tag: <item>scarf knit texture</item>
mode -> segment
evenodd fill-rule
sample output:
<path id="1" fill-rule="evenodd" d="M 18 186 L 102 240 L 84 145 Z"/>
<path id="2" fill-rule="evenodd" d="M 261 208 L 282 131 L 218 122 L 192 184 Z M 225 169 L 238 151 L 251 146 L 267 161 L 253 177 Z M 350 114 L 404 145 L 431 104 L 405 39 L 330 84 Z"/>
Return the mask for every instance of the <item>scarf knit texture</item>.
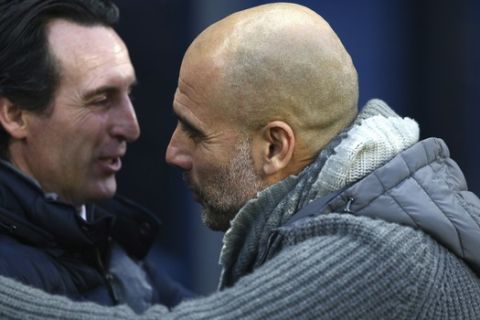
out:
<path id="1" fill-rule="evenodd" d="M 207 297 L 185 301 L 172 310 L 159 306 L 152 307 L 144 314 L 138 316 L 125 306 L 108 308 L 89 303 L 74 303 L 62 297 L 55 297 L 0 277 L 0 319 L 209 319 L 407 319 L 480 319 L 480 282 L 465 264 L 423 232 L 380 220 L 335 213 L 318 216 L 307 224 L 294 229 L 276 255 L 264 263 L 261 258 L 266 248 L 270 231 L 279 227 L 293 214 L 311 201 L 360 179 L 418 140 L 418 126 L 413 120 L 399 117 L 379 100 L 371 100 L 351 126 L 343 131 L 322 150 L 315 161 L 296 176 L 292 176 L 260 192 L 241 209 L 225 236 L 220 259 L 223 269 L 218 291 Z"/>
<path id="2" fill-rule="evenodd" d="M 256 252 L 259 243 L 266 243 L 271 230 L 279 226 L 296 212 L 310 202 L 331 192 L 339 189 L 365 176 L 400 152 L 418 141 L 419 135 L 418 125 L 414 120 L 407 118 L 402 119 L 397 115 L 381 100 L 373 99 L 365 107 L 350 127 L 346 129 L 324 148 L 315 161 L 297 176 L 292 176 L 264 190 L 242 208 L 232 222 L 232 226 L 226 233 L 220 259 L 220 263 L 224 266 L 220 288 L 231 285 L 231 281 L 236 279 L 244 274 L 252 263 L 257 267 L 259 262 L 251 261 L 259 256 L 263 256 L 265 252 Z M 228 269 L 232 269 L 232 275 L 228 274 Z"/>

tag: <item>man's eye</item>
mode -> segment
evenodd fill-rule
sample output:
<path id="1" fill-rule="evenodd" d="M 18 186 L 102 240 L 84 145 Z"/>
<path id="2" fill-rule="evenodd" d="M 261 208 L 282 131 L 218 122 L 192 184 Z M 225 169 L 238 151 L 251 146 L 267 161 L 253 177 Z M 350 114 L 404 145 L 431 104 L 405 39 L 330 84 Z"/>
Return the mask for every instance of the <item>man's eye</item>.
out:
<path id="1" fill-rule="evenodd" d="M 198 139 L 200 138 L 200 134 L 198 132 L 191 130 L 185 130 L 185 132 L 189 138 L 194 139 Z"/>
<path id="2" fill-rule="evenodd" d="M 181 122 L 181 126 L 182 130 L 187 136 L 188 137 L 193 140 L 196 141 L 200 140 L 203 136 L 199 131 L 189 126 L 182 123 Z"/>
<path id="3" fill-rule="evenodd" d="M 94 106 L 105 106 L 109 104 L 110 100 L 110 98 L 109 97 L 105 95 L 106 96 L 101 96 L 96 98 L 92 100 L 90 104 Z"/>

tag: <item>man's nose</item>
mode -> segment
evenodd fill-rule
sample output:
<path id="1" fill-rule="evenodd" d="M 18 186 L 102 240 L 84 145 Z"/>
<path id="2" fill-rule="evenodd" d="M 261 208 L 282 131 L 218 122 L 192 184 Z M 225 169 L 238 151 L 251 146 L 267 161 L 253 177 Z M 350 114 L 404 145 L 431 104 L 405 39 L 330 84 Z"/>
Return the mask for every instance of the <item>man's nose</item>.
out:
<path id="1" fill-rule="evenodd" d="M 127 96 L 117 110 L 119 112 L 115 114 L 113 120 L 115 123 L 112 130 L 112 134 L 117 137 L 128 142 L 132 142 L 138 139 L 140 135 L 140 128 L 137 119 L 135 111 L 132 103 L 129 97 Z"/>
<path id="2" fill-rule="evenodd" d="M 192 159 L 186 144 L 182 142 L 182 134 L 179 132 L 180 130 L 178 126 L 173 133 L 166 151 L 166 162 L 171 165 L 179 168 L 185 171 L 189 171 L 192 167 Z"/>

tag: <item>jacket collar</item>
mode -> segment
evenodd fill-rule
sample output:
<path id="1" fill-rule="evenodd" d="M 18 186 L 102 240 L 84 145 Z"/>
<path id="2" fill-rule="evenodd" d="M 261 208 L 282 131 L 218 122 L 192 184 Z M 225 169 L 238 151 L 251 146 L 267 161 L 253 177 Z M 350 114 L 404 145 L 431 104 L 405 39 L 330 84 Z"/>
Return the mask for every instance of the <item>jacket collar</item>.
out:
<path id="1" fill-rule="evenodd" d="M 116 199 L 105 201 L 98 205 L 87 205 L 86 209 L 89 216 L 89 221 L 85 221 L 79 216 L 75 207 L 71 205 L 63 203 L 44 193 L 37 183 L 17 170 L 11 165 L 2 161 L 0 165 L 0 227 L 19 240 L 37 247 L 59 247 L 68 250 L 77 250 L 91 247 L 104 246 L 111 237 L 122 244 L 129 254 L 137 258 L 143 258 L 154 239 L 159 223 L 155 217 L 144 209 L 125 200 Z M 130 233 L 128 237 L 120 233 L 126 230 Z M 126 237 L 129 241 L 118 241 Z"/>
<path id="2" fill-rule="evenodd" d="M 327 212 L 342 212 L 344 208 L 348 207 L 348 212 L 355 215 L 365 216 L 422 230 L 467 263 L 480 276 L 480 201 L 478 197 L 469 191 L 463 174 L 459 167 L 450 157 L 449 150 L 443 140 L 436 138 L 429 138 L 416 144 L 398 155 L 389 162 L 350 187 L 330 203 Z"/>

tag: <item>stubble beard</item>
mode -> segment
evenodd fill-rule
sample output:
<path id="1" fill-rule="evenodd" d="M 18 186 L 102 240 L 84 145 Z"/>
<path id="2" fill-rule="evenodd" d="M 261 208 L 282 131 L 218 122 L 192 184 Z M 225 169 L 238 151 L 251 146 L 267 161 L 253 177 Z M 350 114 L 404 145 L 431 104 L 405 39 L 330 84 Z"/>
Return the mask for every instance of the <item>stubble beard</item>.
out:
<path id="1" fill-rule="evenodd" d="M 202 216 L 202 220 L 210 229 L 218 231 L 226 231 L 230 226 L 231 221 L 245 204 L 249 200 L 255 197 L 257 193 L 263 188 L 263 184 L 259 175 L 255 171 L 252 157 L 250 151 L 250 141 L 245 139 L 238 144 L 234 151 L 234 155 L 228 165 L 221 167 L 207 179 L 203 181 L 201 190 L 197 189 L 195 191 L 203 207 Z"/>

